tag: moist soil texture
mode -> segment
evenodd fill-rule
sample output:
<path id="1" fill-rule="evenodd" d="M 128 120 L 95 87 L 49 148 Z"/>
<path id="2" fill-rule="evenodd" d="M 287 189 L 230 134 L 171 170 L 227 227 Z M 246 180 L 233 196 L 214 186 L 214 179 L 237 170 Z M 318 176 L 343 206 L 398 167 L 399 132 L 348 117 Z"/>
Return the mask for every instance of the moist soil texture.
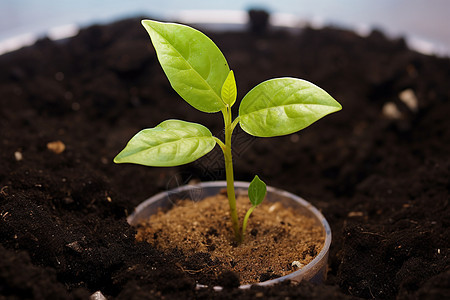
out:
<path id="1" fill-rule="evenodd" d="M 256 173 L 269 185 L 284 189 L 303 197 L 320 209 L 330 223 L 333 235 L 327 280 L 321 286 L 305 282 L 295 285 L 286 282 L 275 286 L 240 290 L 238 276 L 226 270 L 208 283 L 212 285 L 219 283 L 226 288 L 219 292 L 210 288 L 196 289 L 197 273 L 210 259 L 202 252 L 187 256 L 177 249 L 162 252 L 148 243 L 135 241 L 136 230 L 127 224 L 126 218 L 140 202 L 157 193 L 191 181 L 224 180 L 222 157 L 218 148 L 196 162 L 176 168 L 153 168 L 134 165 L 115 165 L 111 160 L 140 129 L 152 127 L 169 118 L 198 122 L 209 127 L 215 136 L 222 137 L 221 115 L 198 112 L 182 100 L 171 88 L 158 62 L 149 38 L 138 19 L 129 19 L 107 25 L 85 28 L 75 37 L 62 41 L 39 40 L 35 45 L 0 56 L 0 299 L 86 299 L 98 290 L 108 299 L 256 299 L 351 299 L 356 297 L 386 299 L 445 299 L 450 295 L 449 245 L 450 237 L 449 175 L 450 161 L 450 59 L 420 54 L 409 49 L 402 39 L 389 39 L 377 30 L 364 37 L 343 29 L 255 30 L 248 32 L 206 32 L 221 49 L 235 73 L 240 98 L 260 81 L 282 76 L 300 77 L 321 86 L 343 105 L 343 110 L 327 117 L 297 134 L 274 138 L 254 138 L 237 129 L 233 142 L 236 180 L 250 181 Z"/>
<path id="2" fill-rule="evenodd" d="M 273 202 L 265 201 L 257 207 L 249 219 L 244 241 L 238 245 L 235 239 L 229 215 L 229 207 L 225 188 L 223 193 L 197 201 L 186 199 L 174 203 L 174 207 L 167 211 L 161 210 L 142 223 L 138 228 L 136 239 L 140 241 L 146 241 L 161 249 L 169 250 L 175 247 L 185 254 L 196 255 L 199 251 L 210 257 L 210 264 L 205 263 L 202 269 L 189 271 L 200 275 L 216 278 L 222 273 L 227 270 L 238 274 L 241 284 L 251 284 L 287 275 L 310 263 L 321 251 L 325 242 L 325 231 L 322 224 L 316 220 L 301 214 L 292 208 L 286 208 L 279 202 Z M 236 200 L 238 217 L 242 220 L 251 205 L 247 194 L 238 195 Z M 204 279 L 200 278 L 199 282 L 201 285 Z"/>

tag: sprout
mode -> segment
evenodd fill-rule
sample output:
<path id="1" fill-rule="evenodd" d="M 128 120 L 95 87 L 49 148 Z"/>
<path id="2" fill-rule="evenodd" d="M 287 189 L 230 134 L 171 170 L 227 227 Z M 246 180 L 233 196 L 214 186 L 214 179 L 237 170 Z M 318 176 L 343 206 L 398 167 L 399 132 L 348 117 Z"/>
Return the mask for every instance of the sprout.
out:
<path id="1" fill-rule="evenodd" d="M 176 166 L 192 162 L 208 153 L 218 144 L 224 153 L 228 197 L 231 219 L 235 238 L 238 243 L 242 243 L 250 214 L 264 199 L 267 185 L 256 176 L 250 184 L 248 193 L 252 206 L 246 214 L 241 227 L 238 219 L 235 194 L 231 142 L 232 132 L 238 124 L 248 134 L 259 137 L 272 137 L 290 134 L 305 128 L 319 119 L 342 108 L 340 104 L 322 89 L 307 81 L 290 77 L 270 79 L 261 83 L 248 92 L 240 103 L 238 116 L 233 120 L 231 109 L 237 98 L 237 89 L 234 75 L 221 51 L 206 35 L 191 27 L 179 24 L 158 22 L 144 19 L 142 23 L 149 34 L 156 51 L 158 59 L 173 89 L 189 104 L 202 112 L 211 113 L 222 112 L 225 126 L 225 141 L 213 136 L 209 129 L 200 124 L 177 120 L 167 120 L 152 128 L 142 130 L 131 139 L 126 146 L 113 160 L 117 163 L 133 163 L 148 166 Z"/>

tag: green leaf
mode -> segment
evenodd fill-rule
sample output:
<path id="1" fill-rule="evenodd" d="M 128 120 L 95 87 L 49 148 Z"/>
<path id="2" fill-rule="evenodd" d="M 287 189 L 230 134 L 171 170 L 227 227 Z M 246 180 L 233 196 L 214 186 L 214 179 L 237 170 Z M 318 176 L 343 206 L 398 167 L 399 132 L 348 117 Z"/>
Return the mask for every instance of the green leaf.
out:
<path id="1" fill-rule="evenodd" d="M 159 61 L 174 90 L 186 101 L 191 105 L 197 109 L 204 112 L 217 112 L 226 107 L 221 98 L 221 90 L 230 70 L 226 60 L 219 48 L 205 35 L 199 31 L 190 27 L 179 24 L 158 22 L 150 20 L 143 20 L 142 24 L 149 34 L 156 51 Z"/>
<path id="2" fill-rule="evenodd" d="M 234 74 L 232 70 L 231 69 L 223 85 L 221 93 L 222 99 L 223 101 L 231 107 L 235 102 L 237 97 L 237 89 Z"/>
<path id="3" fill-rule="evenodd" d="M 310 125 L 321 118 L 331 113 L 341 110 L 342 106 L 326 92 L 312 83 L 304 80 L 293 78 L 278 78 L 263 82 L 252 89 L 243 99 L 240 105 L 239 111 L 240 125 L 243 130 L 252 135 L 262 137 L 270 137 L 290 134 L 300 130 Z"/>
<path id="4" fill-rule="evenodd" d="M 252 181 L 249 186 L 248 191 L 248 195 L 252 206 L 256 206 L 262 203 L 266 194 L 266 184 L 261 180 L 259 178 L 256 174 L 254 178 Z"/>
<path id="5" fill-rule="evenodd" d="M 211 151 L 214 147 L 216 142 L 211 133 L 207 128 L 202 125 L 178 120 L 166 120 L 155 127 L 150 129 L 145 129 L 136 134 L 128 143 L 124 149 L 114 158 L 114 163 L 133 163 L 148 166 L 176 166 L 192 162 Z"/>

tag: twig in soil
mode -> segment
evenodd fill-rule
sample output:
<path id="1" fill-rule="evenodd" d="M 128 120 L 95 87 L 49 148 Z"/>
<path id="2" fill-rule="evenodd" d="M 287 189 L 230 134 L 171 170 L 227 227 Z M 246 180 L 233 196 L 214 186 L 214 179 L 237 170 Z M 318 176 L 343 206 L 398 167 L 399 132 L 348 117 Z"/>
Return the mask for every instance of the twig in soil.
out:
<path id="1" fill-rule="evenodd" d="M 9 212 L 5 212 L 3 213 L 4 212 L 0 213 L 0 215 L 3 221 L 4 219 L 5 221 L 6 216 L 10 213 Z"/>
<path id="2" fill-rule="evenodd" d="M 0 190 L 0 194 L 4 196 L 6 196 L 9 194 L 6 192 L 6 188 L 7 190 L 8 186 L 3 186 Z"/>
<path id="3" fill-rule="evenodd" d="M 375 297 L 372 292 L 370 285 L 369 288 L 368 286 L 369 292 L 372 297 L 372 299 L 375 299 Z"/>
<path id="4" fill-rule="evenodd" d="M 384 238 L 385 238 L 385 236 L 377 233 L 364 231 L 360 233 L 374 235 Z"/>
<path id="5" fill-rule="evenodd" d="M 214 267 L 212 266 L 208 266 L 204 268 L 197 270 L 190 270 L 183 268 L 183 267 L 180 263 L 176 263 L 174 264 L 178 267 L 184 272 L 192 275 L 203 272 L 206 270 L 211 269 Z"/>

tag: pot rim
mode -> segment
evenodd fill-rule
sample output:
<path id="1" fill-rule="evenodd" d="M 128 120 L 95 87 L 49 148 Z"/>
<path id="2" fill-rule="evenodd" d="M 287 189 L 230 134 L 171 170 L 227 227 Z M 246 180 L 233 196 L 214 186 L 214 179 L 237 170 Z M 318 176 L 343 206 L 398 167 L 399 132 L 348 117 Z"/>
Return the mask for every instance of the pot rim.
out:
<path id="1" fill-rule="evenodd" d="M 271 186 L 267 186 L 267 192 L 281 195 L 292 199 L 309 210 L 321 223 L 325 232 L 325 239 L 324 244 L 321 250 L 312 261 L 300 269 L 284 276 L 262 282 L 242 285 L 238 288 L 247 289 L 253 285 L 266 286 L 275 284 L 287 280 L 291 280 L 297 277 L 303 277 L 303 275 L 313 268 L 328 255 L 332 237 L 331 229 L 327 221 L 321 212 L 309 202 L 294 194 Z M 152 203 L 165 197 L 170 193 L 178 193 L 190 190 L 194 188 L 211 188 L 226 187 L 227 181 L 208 181 L 195 184 L 188 184 L 169 190 L 161 192 L 149 198 L 138 205 L 132 214 L 127 217 L 127 221 L 131 226 L 135 226 L 137 222 L 134 220 L 139 213 Z M 248 189 L 250 182 L 236 181 L 234 183 L 235 188 L 239 188 Z M 215 290 L 220 290 L 223 288 L 216 285 Z M 206 286 L 198 284 L 197 287 L 206 287 Z"/>

